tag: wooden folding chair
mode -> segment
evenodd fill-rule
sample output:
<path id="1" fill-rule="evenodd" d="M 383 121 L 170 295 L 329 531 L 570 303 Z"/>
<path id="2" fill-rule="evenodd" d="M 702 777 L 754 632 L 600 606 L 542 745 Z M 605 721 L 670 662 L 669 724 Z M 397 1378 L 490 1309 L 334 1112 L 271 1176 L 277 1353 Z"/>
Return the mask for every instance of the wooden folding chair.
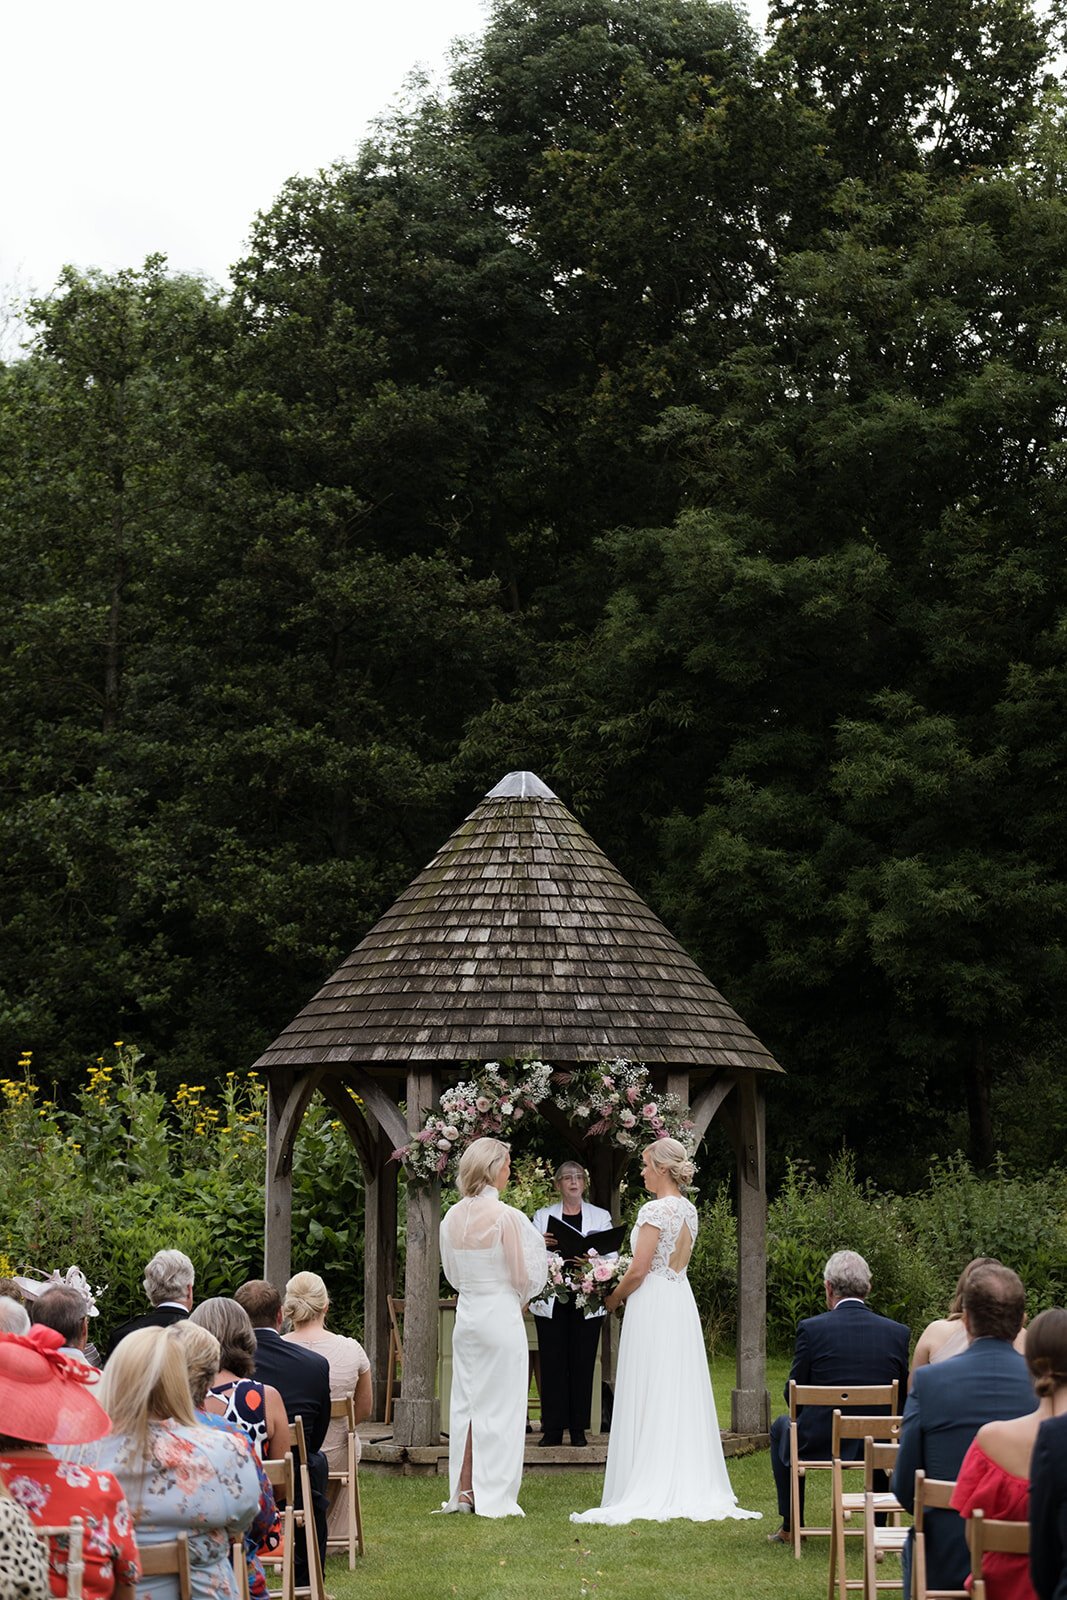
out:
<path id="1" fill-rule="evenodd" d="M 188 1537 L 183 1531 L 170 1541 L 154 1544 L 142 1544 L 138 1546 L 143 1576 L 178 1576 L 180 1600 L 191 1600 L 192 1593 L 188 1551 Z"/>
<path id="2" fill-rule="evenodd" d="M 281 1589 L 272 1592 L 284 1600 L 294 1600 L 295 1590 L 294 1563 L 295 1515 L 293 1503 L 295 1492 L 293 1454 L 288 1452 L 282 1459 L 264 1459 L 264 1470 L 271 1484 L 281 1516 L 282 1538 L 281 1546 L 276 1552 L 259 1552 L 259 1560 L 265 1571 L 278 1571 L 281 1579 Z"/>
<path id="3" fill-rule="evenodd" d="M 800 1559 L 802 1539 L 815 1536 L 832 1537 L 833 1529 L 829 1526 L 814 1527 L 801 1525 L 800 1506 L 800 1480 L 813 1471 L 832 1471 L 833 1460 L 802 1460 L 799 1453 L 798 1432 L 798 1412 L 803 1406 L 838 1407 L 853 1413 L 858 1410 L 884 1408 L 888 1414 L 897 1414 L 898 1384 L 896 1380 L 886 1385 L 853 1385 L 833 1386 L 799 1385 L 791 1379 L 788 1386 L 791 1534 L 795 1558 Z"/>
<path id="4" fill-rule="evenodd" d="M 327 1537 L 327 1554 L 332 1550 L 348 1550 L 349 1570 L 354 1570 L 356 1552 L 361 1556 L 365 1553 L 356 1449 L 356 1432 L 354 1396 L 349 1396 L 331 1403 L 331 1420 L 346 1419 L 347 1457 L 346 1468 L 329 1471 L 329 1482 L 338 1486 L 339 1495 L 346 1501 L 348 1514 L 348 1532 L 346 1537 Z"/>
<path id="5" fill-rule="evenodd" d="M 310 1600 L 324 1600 L 324 1583 L 322 1569 L 322 1553 L 319 1548 L 314 1516 L 314 1510 L 306 1444 L 302 1417 L 298 1416 L 289 1425 L 290 1442 L 301 1484 L 302 1507 L 294 1510 L 294 1520 L 297 1527 L 303 1529 L 307 1548 Z"/>
<path id="6" fill-rule="evenodd" d="M 983 1557 L 990 1552 L 1009 1553 L 1026 1557 L 1029 1553 L 1029 1522 L 999 1521 L 986 1517 L 981 1509 L 975 1509 L 969 1520 L 969 1539 L 972 1567 L 971 1600 L 986 1600 L 986 1584 L 983 1569 Z"/>
<path id="7" fill-rule="evenodd" d="M 390 1334 L 387 1360 L 386 1391 L 384 1421 L 387 1425 L 391 1422 L 394 1399 L 399 1395 L 402 1378 L 403 1356 L 402 1333 L 402 1320 L 405 1308 L 405 1299 L 386 1295 L 390 1326 Z"/>
<path id="8" fill-rule="evenodd" d="M 237 1594 L 237 1600 L 250 1600 L 250 1589 L 248 1573 L 248 1561 L 243 1538 L 231 1542 L 231 1557 Z"/>
<path id="9" fill-rule="evenodd" d="M 912 1600 L 968 1600 L 969 1592 L 966 1588 L 946 1590 L 932 1589 L 928 1586 L 926 1572 L 925 1524 L 926 1513 L 932 1510 L 951 1511 L 953 1515 L 958 1515 L 951 1506 L 951 1498 L 956 1486 L 954 1481 L 928 1478 L 923 1470 L 916 1470 L 914 1509 L 914 1546 L 912 1562 Z"/>
<path id="10" fill-rule="evenodd" d="M 66 1571 L 68 1600 L 82 1600 L 84 1580 L 84 1521 L 79 1515 L 68 1524 L 48 1525 L 34 1524 L 34 1533 L 44 1542 L 50 1569 L 62 1570 L 62 1554 L 58 1551 L 53 1562 L 52 1541 L 66 1541 Z"/>
<path id="11" fill-rule="evenodd" d="M 864 1500 L 864 1578 L 863 1587 L 865 1600 L 875 1600 L 879 1590 L 898 1589 L 903 1593 L 903 1568 L 892 1578 L 878 1577 L 878 1562 L 887 1554 L 902 1555 L 910 1530 L 900 1524 L 899 1515 L 882 1527 L 876 1523 L 877 1512 L 890 1509 L 885 1502 L 896 1498 L 890 1493 L 875 1493 L 871 1487 L 875 1471 L 891 1474 L 900 1448 L 898 1442 L 881 1442 L 869 1437 L 865 1440 L 864 1464 L 866 1489 Z M 902 1509 L 896 1501 L 897 1513 Z"/>
<path id="12" fill-rule="evenodd" d="M 830 1555 L 828 1597 L 833 1600 L 835 1583 L 840 1600 L 846 1600 L 847 1590 L 864 1588 L 864 1580 L 847 1578 L 845 1554 L 847 1538 L 863 1538 L 864 1530 L 862 1519 L 857 1527 L 845 1527 L 853 1515 L 864 1513 L 867 1491 L 874 1493 L 863 1455 L 858 1459 L 842 1459 L 842 1447 L 845 1440 L 877 1440 L 894 1441 L 898 1438 L 902 1417 L 894 1415 L 882 1416 L 845 1415 L 836 1407 L 833 1414 L 831 1451 L 832 1467 L 831 1516 L 832 1531 Z M 844 1491 L 844 1474 L 851 1471 L 864 1471 L 864 1488 L 857 1491 Z M 882 1496 L 884 1503 L 877 1510 L 899 1514 L 902 1509 L 895 1497 L 887 1491 Z"/>

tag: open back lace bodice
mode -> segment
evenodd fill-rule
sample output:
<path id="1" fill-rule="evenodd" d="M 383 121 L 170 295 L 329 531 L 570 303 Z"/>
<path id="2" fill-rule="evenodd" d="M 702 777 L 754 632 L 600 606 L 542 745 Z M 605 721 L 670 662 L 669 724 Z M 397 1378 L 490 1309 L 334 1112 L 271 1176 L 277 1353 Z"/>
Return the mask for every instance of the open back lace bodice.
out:
<path id="1" fill-rule="evenodd" d="M 647 1223 L 659 1230 L 659 1236 L 649 1273 L 677 1280 L 686 1276 L 687 1265 L 676 1272 L 670 1265 L 683 1226 L 688 1228 L 691 1241 L 695 1245 L 698 1227 L 698 1215 L 693 1203 L 681 1196 L 667 1196 L 649 1201 L 640 1208 L 631 1237 L 631 1249 L 635 1249 L 640 1228 Z"/>

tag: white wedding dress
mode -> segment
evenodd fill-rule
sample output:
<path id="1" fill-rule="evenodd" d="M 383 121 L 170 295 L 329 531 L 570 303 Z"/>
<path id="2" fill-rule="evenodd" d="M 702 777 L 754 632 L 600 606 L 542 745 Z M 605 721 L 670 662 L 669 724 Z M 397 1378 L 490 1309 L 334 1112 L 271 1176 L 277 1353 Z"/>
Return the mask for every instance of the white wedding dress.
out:
<path id="1" fill-rule="evenodd" d="M 441 1257 L 445 1275 L 459 1293 L 452 1347 L 452 1382 L 448 1421 L 450 1497 L 441 1509 L 458 1511 L 459 1477 L 468 1431 L 472 1441 L 472 1482 L 475 1512 L 484 1517 L 523 1516 L 517 1501 L 523 1466 L 528 1385 L 528 1346 L 521 1308 L 543 1288 L 548 1277 L 545 1241 L 525 1215 L 501 1202 L 497 1189 L 489 1186 L 476 1196 L 463 1199 L 450 1209 L 441 1225 Z"/>
<path id="2" fill-rule="evenodd" d="M 573 1522 L 623 1524 L 638 1519 L 703 1521 L 760 1517 L 760 1513 L 739 1509 L 728 1477 L 714 1405 L 699 1314 L 685 1270 L 675 1271 L 669 1266 L 683 1225 L 695 1242 L 698 1216 L 691 1202 L 680 1196 L 666 1196 L 643 1204 L 631 1236 L 631 1249 L 635 1249 L 640 1228 L 647 1224 L 660 1231 L 649 1274 L 626 1301 L 618 1361 L 605 1483 L 600 1507 L 570 1515 Z"/>

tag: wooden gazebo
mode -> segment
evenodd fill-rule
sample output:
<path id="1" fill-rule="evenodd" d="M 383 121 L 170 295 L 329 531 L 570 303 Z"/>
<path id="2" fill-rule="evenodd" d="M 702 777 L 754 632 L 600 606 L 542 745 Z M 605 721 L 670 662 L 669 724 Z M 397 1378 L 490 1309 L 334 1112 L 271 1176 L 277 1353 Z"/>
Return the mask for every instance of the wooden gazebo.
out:
<path id="1" fill-rule="evenodd" d="M 758 1434 L 768 1430 L 765 1378 L 765 1078 L 782 1070 L 558 798 L 534 774 L 518 771 L 493 789 L 256 1064 L 268 1084 L 265 1274 L 279 1284 L 289 1276 L 291 1256 L 291 1168 L 294 1143 L 303 1113 L 316 1091 L 332 1106 L 357 1145 L 366 1178 L 365 1339 L 375 1379 L 376 1416 L 382 1415 L 388 1327 L 386 1299 L 396 1275 L 397 1163 L 389 1160 L 436 1102 L 442 1072 L 457 1074 L 466 1062 L 537 1056 L 558 1068 L 622 1056 L 650 1066 L 660 1087 L 686 1098 L 699 1142 L 717 1115 L 726 1127 L 736 1157 L 739 1222 L 738 1382 L 732 1396 L 732 1428 Z M 408 1188 L 404 1390 L 395 1407 L 394 1438 L 402 1446 L 437 1444 L 441 1408 L 434 1391 L 437 1351 L 439 1185 Z M 583 1150 L 598 1203 L 616 1202 L 618 1170 L 610 1149 Z M 558 1118 L 561 1139 L 574 1136 Z M 406 1101 L 406 1126 L 397 1104 Z"/>

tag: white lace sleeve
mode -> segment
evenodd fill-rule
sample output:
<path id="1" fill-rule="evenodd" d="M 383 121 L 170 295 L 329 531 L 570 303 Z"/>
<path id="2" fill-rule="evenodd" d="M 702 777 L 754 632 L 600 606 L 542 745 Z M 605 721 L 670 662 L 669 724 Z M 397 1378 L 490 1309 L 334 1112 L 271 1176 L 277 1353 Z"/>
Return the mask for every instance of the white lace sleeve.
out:
<path id="1" fill-rule="evenodd" d="M 667 1201 L 663 1199 L 655 1199 L 644 1204 L 640 1209 L 636 1220 L 638 1227 L 647 1224 L 662 1232 L 671 1220 L 671 1209 Z"/>
<path id="2" fill-rule="evenodd" d="M 523 1305 L 531 1300 L 544 1288 L 548 1276 L 545 1240 L 525 1215 L 513 1207 L 500 1205 L 501 1239 L 510 1280 Z"/>

